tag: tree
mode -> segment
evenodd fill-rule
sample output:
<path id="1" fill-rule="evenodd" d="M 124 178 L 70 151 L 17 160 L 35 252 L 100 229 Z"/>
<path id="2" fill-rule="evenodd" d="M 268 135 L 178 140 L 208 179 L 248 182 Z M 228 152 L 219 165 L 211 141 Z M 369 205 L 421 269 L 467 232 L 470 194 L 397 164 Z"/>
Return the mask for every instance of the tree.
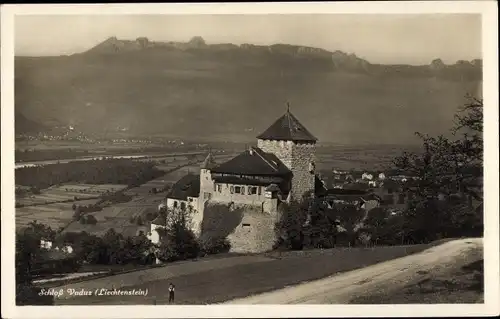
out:
<path id="1" fill-rule="evenodd" d="M 179 260 L 197 257 L 200 251 L 200 246 L 192 230 L 191 217 L 192 212 L 190 207 L 184 210 L 180 209 L 168 210 L 165 215 L 166 219 L 166 227 L 163 232 L 159 232 L 160 236 L 160 258 L 166 260 Z"/>
<path id="2" fill-rule="evenodd" d="M 340 226 L 345 232 L 346 238 L 350 246 L 355 246 L 357 241 L 357 235 L 358 227 L 363 223 L 363 218 L 366 214 L 365 210 L 360 208 L 353 204 L 334 204 L 332 213 L 336 216 L 336 220 L 338 220 Z"/>
<path id="3" fill-rule="evenodd" d="M 91 215 L 87 215 L 86 222 L 88 224 L 92 225 L 96 225 L 97 223 L 97 218 L 96 220 L 95 216 Z"/>
<path id="4" fill-rule="evenodd" d="M 304 243 L 304 226 L 310 215 L 311 208 L 314 203 L 310 192 L 306 192 L 302 197 L 302 201 L 292 201 L 289 203 L 281 203 L 278 209 L 279 216 L 278 221 L 275 225 L 275 230 L 278 240 L 275 246 L 280 246 L 288 249 L 299 250 L 303 249 Z"/>
<path id="5" fill-rule="evenodd" d="M 138 216 L 136 219 L 136 223 L 138 226 L 142 226 L 144 224 L 142 219 L 141 216 Z"/>
<path id="6" fill-rule="evenodd" d="M 394 160 L 395 167 L 417 177 L 416 181 L 403 187 L 411 196 L 408 209 L 405 213 L 408 233 L 411 239 L 420 242 L 448 236 L 452 233 L 456 233 L 456 228 L 464 225 L 452 225 L 454 220 L 466 221 L 472 227 L 477 230 L 480 222 L 482 211 L 471 214 L 465 212 L 475 212 L 471 204 L 474 200 L 481 204 L 483 200 L 482 187 L 483 143 L 482 129 L 483 111 L 483 101 L 467 95 L 468 103 L 461 107 L 456 115 L 455 126 L 451 129 L 454 139 L 450 139 L 443 136 L 433 137 L 419 133 L 415 133 L 423 140 L 423 151 L 419 153 L 404 153 Z"/>

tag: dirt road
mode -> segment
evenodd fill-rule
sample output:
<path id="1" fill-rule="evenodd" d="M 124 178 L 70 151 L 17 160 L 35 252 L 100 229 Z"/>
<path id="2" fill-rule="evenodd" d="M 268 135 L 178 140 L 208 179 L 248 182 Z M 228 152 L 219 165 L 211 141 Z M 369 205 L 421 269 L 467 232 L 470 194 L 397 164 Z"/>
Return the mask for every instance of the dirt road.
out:
<path id="1" fill-rule="evenodd" d="M 483 248 L 483 241 L 479 238 L 463 239 L 451 241 L 416 254 L 392 260 L 327 278 L 293 286 L 271 292 L 234 300 L 225 303 L 228 304 L 347 304 L 353 297 L 360 296 L 375 291 L 400 289 L 410 282 L 418 280 L 420 274 L 432 272 L 438 273 L 461 262 L 463 256 Z"/>

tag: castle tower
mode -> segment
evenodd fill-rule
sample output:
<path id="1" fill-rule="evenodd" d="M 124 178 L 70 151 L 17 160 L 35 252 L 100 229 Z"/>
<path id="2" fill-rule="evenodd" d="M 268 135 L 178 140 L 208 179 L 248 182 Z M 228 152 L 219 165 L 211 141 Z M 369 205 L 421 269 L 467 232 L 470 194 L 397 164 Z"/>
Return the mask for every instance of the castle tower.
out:
<path id="1" fill-rule="evenodd" d="M 315 155 L 317 138 L 312 135 L 298 120 L 290 111 L 288 106 L 286 113 L 277 120 L 266 130 L 257 137 L 258 141 L 258 147 L 265 152 L 274 154 L 292 171 L 293 175 L 291 185 L 290 199 L 300 201 L 305 192 L 314 191 L 315 183 Z"/>
<path id="2" fill-rule="evenodd" d="M 200 168 L 200 192 L 199 201 L 200 209 L 206 201 L 210 199 L 214 190 L 214 185 L 213 181 L 211 177 L 211 169 L 217 166 L 215 161 L 211 152 L 209 153 L 203 162 Z"/>

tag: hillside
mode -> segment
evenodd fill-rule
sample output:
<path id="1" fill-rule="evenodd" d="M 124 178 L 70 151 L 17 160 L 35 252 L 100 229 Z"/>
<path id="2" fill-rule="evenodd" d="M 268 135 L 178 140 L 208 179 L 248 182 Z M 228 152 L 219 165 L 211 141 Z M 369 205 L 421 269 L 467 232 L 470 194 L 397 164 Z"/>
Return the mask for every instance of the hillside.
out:
<path id="1" fill-rule="evenodd" d="M 443 133 L 450 125 L 457 107 L 462 104 L 465 93 L 477 94 L 481 81 L 481 60 L 462 61 L 447 66 L 438 59 L 427 65 L 421 66 L 372 64 L 352 54 L 298 46 L 279 44 L 268 46 L 222 44 L 208 45 L 199 36 L 186 43 L 156 43 L 144 38 L 128 41 L 111 38 L 83 53 L 70 56 L 50 57 L 16 57 L 15 64 L 16 111 L 33 121 L 47 125 L 48 121 L 57 121 L 63 124 L 77 125 L 83 130 L 96 131 L 112 129 L 116 127 L 128 127 L 131 133 L 163 134 L 204 139 L 224 139 L 251 140 L 285 110 L 285 102 L 290 101 L 293 113 L 322 141 L 345 143 L 406 143 L 414 139 L 413 132 L 418 130 L 433 134 Z"/>

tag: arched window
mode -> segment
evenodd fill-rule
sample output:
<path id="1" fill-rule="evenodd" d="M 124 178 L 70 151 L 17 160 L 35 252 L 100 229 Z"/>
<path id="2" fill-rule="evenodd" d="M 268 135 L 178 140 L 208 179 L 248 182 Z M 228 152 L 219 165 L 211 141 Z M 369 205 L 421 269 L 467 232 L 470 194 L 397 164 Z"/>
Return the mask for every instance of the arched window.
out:
<path id="1" fill-rule="evenodd" d="M 186 209 L 186 205 L 185 202 L 181 202 L 180 207 L 183 211 L 184 210 Z"/>
<path id="2" fill-rule="evenodd" d="M 176 201 L 174 201 L 173 207 L 176 208 L 178 207 L 178 202 Z"/>

